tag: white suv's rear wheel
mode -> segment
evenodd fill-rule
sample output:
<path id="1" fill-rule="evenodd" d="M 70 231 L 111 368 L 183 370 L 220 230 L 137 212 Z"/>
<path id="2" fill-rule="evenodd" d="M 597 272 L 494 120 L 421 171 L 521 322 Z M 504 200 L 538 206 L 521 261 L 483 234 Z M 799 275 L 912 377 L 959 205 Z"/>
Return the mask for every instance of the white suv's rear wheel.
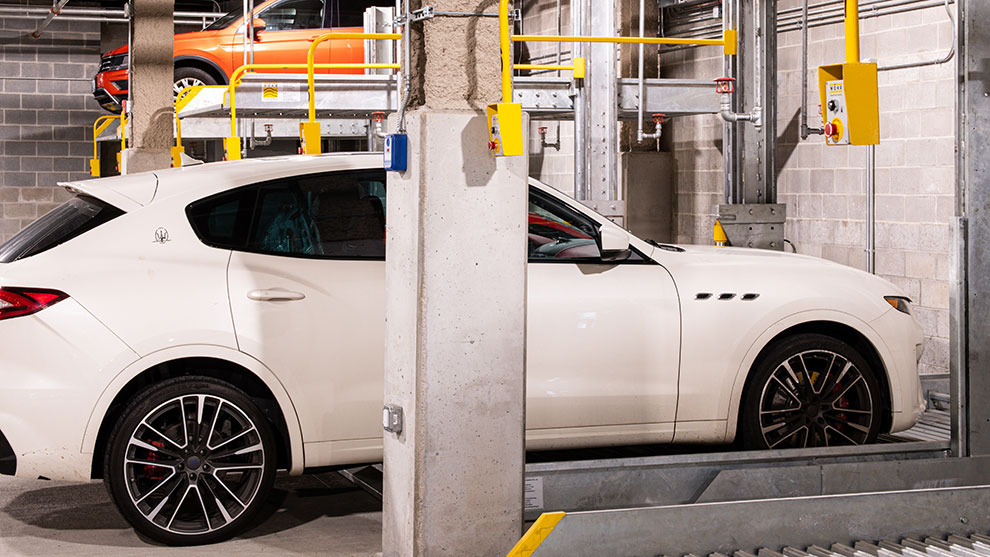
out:
<path id="1" fill-rule="evenodd" d="M 275 473 L 274 438 L 269 423 L 251 399 L 232 385 L 206 377 L 186 377 L 171 380 L 147 389 L 126 409 L 111 438 L 105 460 L 105 482 L 115 503 L 123 515 L 138 531 L 155 540 L 172 545 L 184 545 L 213 543 L 232 537 L 257 514 L 269 494 Z"/>

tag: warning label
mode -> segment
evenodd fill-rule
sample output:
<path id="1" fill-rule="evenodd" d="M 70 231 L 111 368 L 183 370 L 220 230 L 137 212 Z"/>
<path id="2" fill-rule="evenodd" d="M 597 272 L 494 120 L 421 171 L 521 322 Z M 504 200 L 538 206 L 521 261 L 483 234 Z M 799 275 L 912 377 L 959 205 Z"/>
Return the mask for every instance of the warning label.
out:
<path id="1" fill-rule="evenodd" d="M 526 478 L 524 486 L 524 510 L 541 510 L 544 508 L 543 485 L 541 476 L 533 478 Z"/>

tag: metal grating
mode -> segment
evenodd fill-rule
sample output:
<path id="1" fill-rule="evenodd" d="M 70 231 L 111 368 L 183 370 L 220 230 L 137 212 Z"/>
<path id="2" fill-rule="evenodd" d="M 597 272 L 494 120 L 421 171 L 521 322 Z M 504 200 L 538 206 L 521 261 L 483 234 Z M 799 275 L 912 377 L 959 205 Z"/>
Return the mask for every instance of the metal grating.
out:
<path id="1" fill-rule="evenodd" d="M 732 557 L 915 557 L 969 557 L 990 556 L 990 536 L 979 534 L 973 534 L 967 537 L 950 535 L 945 539 L 934 537 L 926 537 L 920 540 L 909 538 L 902 539 L 898 542 L 883 540 L 874 543 L 862 541 L 856 542 L 852 547 L 842 544 L 834 544 L 829 548 L 818 546 L 811 546 L 803 550 L 792 547 L 784 547 L 780 552 L 762 548 L 756 555 L 743 551 L 732 552 Z M 722 553 L 711 553 L 708 557 L 729 557 Z M 684 557 L 696 557 L 693 553 Z"/>

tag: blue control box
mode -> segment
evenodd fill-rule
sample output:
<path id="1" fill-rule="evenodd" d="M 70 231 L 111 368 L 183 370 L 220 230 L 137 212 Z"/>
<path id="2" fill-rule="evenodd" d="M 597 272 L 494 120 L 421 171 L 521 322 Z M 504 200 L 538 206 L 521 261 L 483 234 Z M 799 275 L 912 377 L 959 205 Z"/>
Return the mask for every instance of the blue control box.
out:
<path id="1" fill-rule="evenodd" d="M 390 134 L 385 137 L 384 146 L 384 169 L 387 171 L 406 172 L 407 168 L 408 138 L 407 134 Z"/>

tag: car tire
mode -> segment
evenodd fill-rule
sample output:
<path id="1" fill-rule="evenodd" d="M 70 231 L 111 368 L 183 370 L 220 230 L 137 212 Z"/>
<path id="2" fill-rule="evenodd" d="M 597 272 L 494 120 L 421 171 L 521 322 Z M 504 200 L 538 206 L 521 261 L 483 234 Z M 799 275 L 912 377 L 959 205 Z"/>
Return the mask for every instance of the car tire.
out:
<path id="1" fill-rule="evenodd" d="M 119 511 L 137 531 L 153 540 L 170 545 L 194 545 L 214 543 L 228 539 L 250 524 L 264 505 L 270 493 L 275 473 L 276 445 L 271 425 L 256 404 L 244 393 L 228 383 L 207 377 L 189 376 L 169 380 L 144 389 L 125 410 L 111 434 L 104 461 L 104 482 Z"/>
<path id="2" fill-rule="evenodd" d="M 819 334 L 800 334 L 785 339 L 773 347 L 755 365 L 743 397 L 740 417 L 744 447 L 748 449 L 775 449 L 867 444 L 875 441 L 881 430 L 884 413 L 889 411 L 884 405 L 876 372 L 859 352 L 848 344 L 832 337 Z"/>
<path id="3" fill-rule="evenodd" d="M 174 71 L 173 95 L 177 96 L 183 88 L 192 86 L 217 85 L 217 80 L 207 72 L 198 68 L 190 67 L 178 67 Z"/>

